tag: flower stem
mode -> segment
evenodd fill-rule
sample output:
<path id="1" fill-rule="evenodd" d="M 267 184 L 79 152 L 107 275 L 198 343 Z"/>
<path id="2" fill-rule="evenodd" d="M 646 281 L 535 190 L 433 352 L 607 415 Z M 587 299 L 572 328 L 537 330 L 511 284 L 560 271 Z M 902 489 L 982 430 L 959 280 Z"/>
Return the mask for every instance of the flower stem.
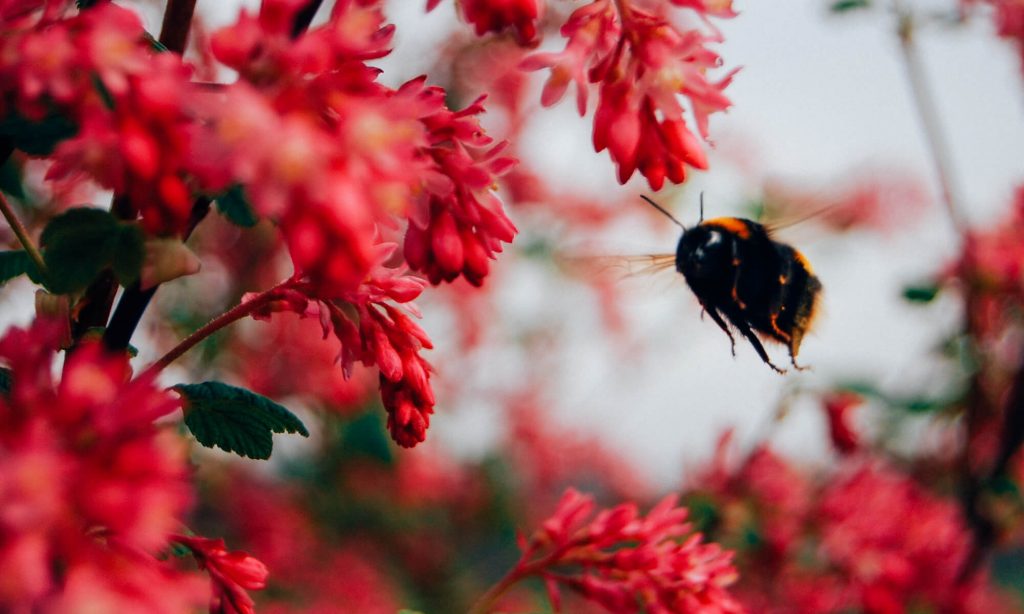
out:
<path id="1" fill-rule="evenodd" d="M 277 298 L 278 292 L 294 283 L 294 278 L 289 278 L 281 283 L 237 305 L 213 319 L 184 339 L 176 346 L 147 368 L 141 376 L 154 376 L 190 349 L 214 333 L 232 323 L 249 315 Z"/>
<path id="2" fill-rule="evenodd" d="M 499 598 L 511 587 L 530 573 L 524 573 L 526 567 L 518 565 L 488 589 L 473 605 L 469 610 L 469 614 L 488 614 L 491 610 Z"/>
<path id="3" fill-rule="evenodd" d="M 470 609 L 468 614 L 487 614 L 505 592 L 518 582 L 525 578 L 535 574 L 556 562 L 577 544 L 576 540 L 572 540 L 533 561 L 528 561 L 533 548 L 526 550 L 514 568 L 483 594 Z"/>
<path id="4" fill-rule="evenodd" d="M 169 0 L 165 10 L 159 40 L 168 50 L 181 54 L 186 46 L 194 12 L 196 0 Z"/>
<path id="5" fill-rule="evenodd" d="M 924 66 L 915 42 L 915 25 L 914 18 L 910 10 L 905 8 L 901 0 L 894 0 L 893 4 L 898 20 L 897 30 L 905 69 L 918 115 L 924 132 L 940 186 L 944 208 L 954 229 L 961 238 L 969 231 L 957 193 L 949 148 L 940 124 L 938 113 L 928 84 Z"/>
<path id="6" fill-rule="evenodd" d="M 307 0 L 307 3 L 297 11 L 294 20 L 292 32 L 292 38 L 297 38 L 306 31 L 311 23 L 322 3 L 322 0 Z"/>
<path id="7" fill-rule="evenodd" d="M 127 347 L 142 316 L 159 285 L 143 290 L 138 281 L 126 288 L 117 306 L 104 334 L 104 342 L 107 347 L 114 350 L 121 350 Z M 196 227 L 205 217 L 209 212 L 211 200 L 205 197 L 200 197 L 195 200 L 187 225 L 182 235 L 182 241 L 187 240 Z M 110 304 L 102 315 L 101 325 L 106 319 Z"/>
<path id="8" fill-rule="evenodd" d="M 41 253 L 29 235 L 27 229 L 12 209 L 8 200 L 0 193 L 0 210 L 21 244 L 40 272 L 45 274 L 46 266 Z"/>

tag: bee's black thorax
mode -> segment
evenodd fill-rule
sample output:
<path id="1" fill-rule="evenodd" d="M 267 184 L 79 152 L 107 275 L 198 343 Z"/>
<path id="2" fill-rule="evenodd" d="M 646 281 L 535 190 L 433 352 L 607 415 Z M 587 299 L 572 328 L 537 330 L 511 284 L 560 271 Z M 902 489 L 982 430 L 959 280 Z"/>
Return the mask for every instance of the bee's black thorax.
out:
<path id="1" fill-rule="evenodd" d="M 678 244 L 676 256 L 676 267 L 714 321 L 732 336 L 726 321 L 750 340 L 764 361 L 778 370 L 770 361 L 753 331 L 787 345 L 794 363 L 803 336 L 811 322 L 821 285 L 800 253 L 788 245 L 773 240 L 763 226 L 755 222 L 739 218 L 715 218 L 685 231 Z"/>

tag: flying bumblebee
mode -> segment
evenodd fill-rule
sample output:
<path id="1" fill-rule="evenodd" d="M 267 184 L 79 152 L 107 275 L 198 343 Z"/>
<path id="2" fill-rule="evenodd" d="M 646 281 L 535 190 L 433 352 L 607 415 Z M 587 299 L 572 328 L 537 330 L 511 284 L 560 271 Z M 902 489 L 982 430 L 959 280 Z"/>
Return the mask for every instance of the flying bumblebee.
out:
<path id="1" fill-rule="evenodd" d="M 780 374 L 786 372 L 771 361 L 758 335 L 787 346 L 792 366 L 803 369 L 796 361 L 802 340 L 815 318 L 822 286 L 805 257 L 797 249 L 773 239 L 765 225 L 743 218 L 723 217 L 703 220 L 703 198 L 701 198 L 701 218 L 697 225 L 688 229 L 663 208 L 646 196 L 641 197 L 683 229 L 674 258 L 675 268 L 684 278 L 707 314 L 729 337 L 735 355 L 733 328 L 747 339 L 764 362 Z"/>

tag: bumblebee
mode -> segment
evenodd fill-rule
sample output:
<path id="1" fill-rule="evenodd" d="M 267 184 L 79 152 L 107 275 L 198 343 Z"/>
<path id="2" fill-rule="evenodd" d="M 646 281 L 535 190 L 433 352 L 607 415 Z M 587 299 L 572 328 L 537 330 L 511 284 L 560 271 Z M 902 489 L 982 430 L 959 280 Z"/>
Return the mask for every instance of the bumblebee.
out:
<path id="1" fill-rule="evenodd" d="M 729 336 L 735 356 L 734 329 L 747 339 L 764 362 L 780 374 L 786 372 L 771 361 L 760 338 L 787 345 L 791 364 L 797 369 L 804 369 L 796 361 L 802 340 L 815 318 L 822 286 L 805 257 L 796 249 L 772 238 L 768 227 L 745 218 L 725 217 L 703 220 L 703 198 L 701 198 L 701 218 L 697 225 L 688 229 L 654 201 L 643 195 L 644 200 L 666 215 L 683 229 L 674 258 L 675 268 L 685 279 L 706 313 Z"/>

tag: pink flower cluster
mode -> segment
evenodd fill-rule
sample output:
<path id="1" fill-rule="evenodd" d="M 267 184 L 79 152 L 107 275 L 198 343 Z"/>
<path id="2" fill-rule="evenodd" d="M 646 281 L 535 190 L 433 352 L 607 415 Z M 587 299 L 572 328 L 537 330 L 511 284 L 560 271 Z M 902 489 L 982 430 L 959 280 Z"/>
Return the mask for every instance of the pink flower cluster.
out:
<path id="1" fill-rule="evenodd" d="M 457 3 L 462 17 L 468 22 L 472 24 L 477 35 L 482 35 L 488 32 L 499 32 L 511 28 L 519 45 L 534 45 L 539 41 L 538 22 L 542 18 L 545 4 L 542 0 L 463 0 Z M 441 0 L 428 0 L 427 7 L 431 11 Z"/>
<path id="2" fill-rule="evenodd" d="M 57 145 L 49 175 L 52 180 L 71 179 L 84 173 L 101 185 L 118 193 L 131 216 L 141 214 L 143 226 L 153 234 L 171 234 L 183 229 L 192 206 L 192 193 L 200 187 L 189 176 L 193 169 L 187 154 L 190 146 L 187 132 L 194 121 L 187 108 L 191 70 L 174 54 L 155 54 L 136 14 L 108 2 L 61 19 L 67 2 L 51 2 L 42 16 L 30 9 L 0 21 L 0 117 L 16 114 L 34 123 L 57 119 L 74 125 L 77 134 Z"/>
<path id="3" fill-rule="evenodd" d="M 178 399 L 145 380 L 128 381 L 131 374 L 126 357 L 105 355 L 97 344 L 81 345 L 67 360 L 60 382 L 53 380 L 52 368 L 61 328 L 55 322 L 38 321 L 30 330 L 12 329 L 0 342 L 0 358 L 11 370 L 12 385 L 9 395 L 0 395 L 0 513 L 0 611 L 70 612 L 85 602 L 105 611 L 182 612 L 201 604 L 204 592 L 194 579 L 160 563 L 153 555 L 165 548 L 168 535 L 177 529 L 192 500 L 184 442 L 172 429 L 155 426 L 152 421 L 179 408 Z"/>
<path id="4" fill-rule="evenodd" d="M 708 116 L 731 106 L 723 91 L 733 79 L 734 70 L 715 83 L 709 80 L 706 72 L 719 66 L 721 60 L 706 44 L 720 41 L 720 36 L 693 29 L 682 30 L 659 12 L 648 12 L 625 0 L 595 0 L 577 9 L 560 30 L 569 43 L 561 53 L 538 53 L 524 60 L 524 69 L 552 69 L 542 95 L 542 103 L 548 107 L 561 99 L 570 83 L 575 84 L 578 111 L 585 113 L 589 83 L 598 84 L 598 101 L 594 119 L 593 143 L 598 152 L 607 148 L 618 169 L 619 182 L 625 183 L 638 169 L 653 190 L 661 189 L 665 180 L 680 184 L 686 179 L 686 166 L 707 169 L 707 160 L 700 141 L 708 138 Z M 674 3 L 694 10 L 703 18 L 732 16 L 731 2 L 689 2 Z M 679 95 L 688 99 L 699 139 L 687 124 Z"/>
<path id="5" fill-rule="evenodd" d="M 540 576 L 545 579 L 553 605 L 558 609 L 560 601 L 558 585 L 567 586 L 612 612 L 635 612 L 726 613 L 744 611 L 725 589 L 738 578 L 731 561 L 732 555 L 714 544 L 704 543 L 685 521 L 688 510 L 676 506 L 676 496 L 669 495 L 643 516 L 632 502 L 594 513 L 596 505 L 592 498 L 570 489 L 563 496 L 555 512 L 529 540 L 521 540 L 522 558 L 509 577 Z"/>
<path id="6" fill-rule="evenodd" d="M 716 540 L 737 546 L 736 563 L 744 580 L 736 588 L 737 597 L 752 611 L 811 614 L 850 610 L 881 614 L 905 612 L 914 607 L 960 614 L 1014 611 L 1011 603 L 995 589 L 984 571 L 969 577 L 961 575 L 973 540 L 956 501 L 928 492 L 914 479 L 878 461 L 850 457 L 835 471 L 816 479 L 763 446 L 750 455 L 734 472 L 724 468 L 720 457 L 716 468 L 703 479 L 715 502 Z"/>
<path id="7" fill-rule="evenodd" d="M 254 602 L 246 590 L 257 590 L 265 588 L 268 572 L 266 566 L 260 561 L 244 552 L 228 551 L 223 540 L 180 535 L 173 535 L 171 540 L 189 549 L 192 553 L 200 567 L 208 571 L 213 587 L 210 612 L 217 614 L 252 614 L 254 610 Z"/>
<path id="8" fill-rule="evenodd" d="M 324 336 L 332 334 L 341 342 L 339 360 L 346 377 L 351 375 L 355 363 L 378 367 L 381 397 L 388 414 L 388 427 L 394 440 L 404 447 L 412 447 L 424 440 L 435 401 L 430 381 L 431 365 L 419 354 L 420 350 L 433 348 L 428 335 L 407 315 L 389 303 L 406 304 L 413 310 L 410 302 L 420 294 L 425 284 L 420 278 L 405 275 L 401 270 L 382 266 L 393 255 L 398 246 L 380 243 L 377 247 L 377 267 L 357 289 L 340 295 L 336 300 L 317 298 L 317 289 L 312 284 L 295 278 L 274 293 L 274 300 L 254 315 L 259 318 L 268 318 L 273 312 L 288 311 L 319 318 Z"/>
<path id="9" fill-rule="evenodd" d="M 428 274 L 434 284 L 463 274 L 479 285 L 488 271 L 488 262 L 516 232 L 493 193 L 496 177 L 506 171 L 514 161 L 499 154 L 503 145 L 494 146 L 473 117 L 484 110 L 479 101 L 456 113 L 446 108 L 442 88 L 426 86 L 422 76 L 393 90 L 375 81 L 379 71 L 364 62 L 388 54 L 393 27 L 387 24 L 376 2 L 336 2 L 328 22 L 294 39 L 290 25 L 303 2 L 269 0 L 255 17 L 244 14 L 237 24 L 213 34 L 213 55 L 242 74 L 243 81 L 207 95 L 204 106 L 213 124 L 212 138 L 193 154 L 205 160 L 206 178 L 216 185 L 242 184 L 257 213 L 279 221 L 297 271 L 311 282 L 318 297 L 334 298 L 357 287 L 374 266 L 375 246 L 398 218 L 409 218 L 405 258 L 412 268 Z"/>

